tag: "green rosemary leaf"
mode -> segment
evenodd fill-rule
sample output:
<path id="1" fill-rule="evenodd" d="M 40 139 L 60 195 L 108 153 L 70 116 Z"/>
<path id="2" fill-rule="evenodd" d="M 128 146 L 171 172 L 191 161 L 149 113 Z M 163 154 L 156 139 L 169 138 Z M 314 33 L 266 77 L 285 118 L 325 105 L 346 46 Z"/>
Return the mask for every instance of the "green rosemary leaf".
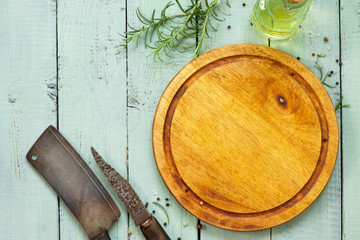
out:
<path id="1" fill-rule="evenodd" d="M 226 0 L 226 4 L 230 9 L 231 7 L 231 6 L 229 2 L 229 0 Z"/>
<path id="2" fill-rule="evenodd" d="M 335 111 L 339 110 L 341 108 L 350 108 L 350 105 L 349 104 L 343 105 L 342 106 L 343 97 L 342 95 L 338 102 L 336 106 L 335 107 Z"/>
<path id="3" fill-rule="evenodd" d="M 176 0 L 176 2 L 180 10 L 185 14 L 187 14 L 187 13 L 183 8 L 179 1 L 180 0 Z"/>

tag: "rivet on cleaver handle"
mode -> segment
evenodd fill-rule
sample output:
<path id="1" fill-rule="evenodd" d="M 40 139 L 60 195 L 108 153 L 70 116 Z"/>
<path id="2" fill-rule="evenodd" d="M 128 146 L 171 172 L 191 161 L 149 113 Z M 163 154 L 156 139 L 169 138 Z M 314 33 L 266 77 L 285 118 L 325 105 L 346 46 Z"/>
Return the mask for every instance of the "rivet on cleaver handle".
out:
<path id="1" fill-rule="evenodd" d="M 67 206 L 73 214 L 91 240 L 111 240 L 107 232 L 113 224 L 120 216 L 120 211 L 109 194 L 92 171 L 80 156 L 65 138 L 51 125 L 43 133 L 28 152 L 27 159 L 36 170 L 41 174 Z"/>

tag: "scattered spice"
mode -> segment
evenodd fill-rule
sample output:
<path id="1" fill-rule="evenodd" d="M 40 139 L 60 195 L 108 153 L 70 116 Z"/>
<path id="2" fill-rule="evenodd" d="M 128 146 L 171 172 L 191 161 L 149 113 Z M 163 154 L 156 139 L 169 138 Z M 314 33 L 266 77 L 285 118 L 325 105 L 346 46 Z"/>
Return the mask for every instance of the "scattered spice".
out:
<path id="1" fill-rule="evenodd" d="M 186 192 L 188 192 L 190 190 L 186 188 L 185 191 Z"/>
<path id="2" fill-rule="evenodd" d="M 203 204 L 203 201 L 200 201 L 199 205 L 200 203 L 200 206 L 203 206 L 204 202 Z"/>
<path id="3" fill-rule="evenodd" d="M 312 56 L 315 56 L 315 53 L 312 53 Z"/>
<path id="4" fill-rule="evenodd" d="M 161 199 L 159 197 L 155 200 L 159 201 Z"/>
<path id="5" fill-rule="evenodd" d="M 129 237 L 132 233 L 130 230 L 128 233 Z"/>
<path id="6" fill-rule="evenodd" d="M 152 213 L 155 214 L 155 210 L 153 210 Z"/>
<path id="7" fill-rule="evenodd" d="M 250 22 L 250 25 L 253 26 L 253 24 L 254 23 Z"/>
<path id="8" fill-rule="evenodd" d="M 231 25 L 228 25 L 227 28 L 230 29 L 231 29 Z"/>
<path id="9" fill-rule="evenodd" d="M 201 224 L 197 224 L 197 229 L 200 229 L 198 230 L 202 229 L 202 225 Z"/>
<path id="10" fill-rule="evenodd" d="M 178 236 L 177 240 L 181 240 L 180 236 L 179 238 Z"/>
<path id="11" fill-rule="evenodd" d="M 166 203 L 166 206 L 169 207 L 169 203 Z"/>
<path id="12" fill-rule="evenodd" d="M 328 74 L 328 77 L 331 77 L 332 75 L 333 74 Z"/>
<path id="13" fill-rule="evenodd" d="M 326 142 L 327 140 L 327 138 L 323 138 L 323 141 Z"/>
<path id="14" fill-rule="evenodd" d="M 291 76 L 294 76 L 294 73 L 291 73 Z"/>
<path id="15" fill-rule="evenodd" d="M 337 85 L 339 85 L 339 82 L 334 83 Z"/>
<path id="16" fill-rule="evenodd" d="M 339 66 L 342 66 L 342 62 L 339 62 Z"/>
<path id="17" fill-rule="evenodd" d="M 337 58 L 336 60 L 337 64 L 339 61 Z"/>
<path id="18" fill-rule="evenodd" d="M 334 70 L 333 72 L 331 69 L 330 74 L 334 74 Z"/>
<path id="19" fill-rule="evenodd" d="M 166 198 L 165 197 L 165 201 L 168 201 L 170 199 Z"/>
<path id="20" fill-rule="evenodd" d="M 324 41 L 327 42 L 328 42 L 328 37 L 324 37 Z"/>
<path id="21" fill-rule="evenodd" d="M 148 202 L 146 202 L 145 205 L 146 209 L 148 206 Z"/>
<path id="22" fill-rule="evenodd" d="M 245 7 L 246 5 L 246 3 L 243 3 L 242 6 Z"/>
<path id="23" fill-rule="evenodd" d="M 167 226 L 167 224 L 168 223 L 164 222 L 164 226 Z"/>
<path id="24" fill-rule="evenodd" d="M 297 57 L 297 60 L 300 60 L 300 57 Z"/>

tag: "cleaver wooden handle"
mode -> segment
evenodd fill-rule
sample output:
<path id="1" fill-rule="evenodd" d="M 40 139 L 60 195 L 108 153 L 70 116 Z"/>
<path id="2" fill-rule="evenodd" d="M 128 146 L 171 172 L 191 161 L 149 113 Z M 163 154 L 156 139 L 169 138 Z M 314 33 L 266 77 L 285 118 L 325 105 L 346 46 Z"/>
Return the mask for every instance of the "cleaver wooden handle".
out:
<path id="1" fill-rule="evenodd" d="M 147 240 L 171 240 L 162 227 L 156 219 L 155 217 L 151 217 L 151 218 L 141 225 L 141 229 L 143 233 L 143 234 Z"/>

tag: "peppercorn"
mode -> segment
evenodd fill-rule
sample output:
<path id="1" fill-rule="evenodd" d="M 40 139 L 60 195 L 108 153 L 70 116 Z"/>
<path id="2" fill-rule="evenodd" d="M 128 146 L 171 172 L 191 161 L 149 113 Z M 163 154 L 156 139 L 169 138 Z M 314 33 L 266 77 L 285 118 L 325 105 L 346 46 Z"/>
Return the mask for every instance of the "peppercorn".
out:
<path id="1" fill-rule="evenodd" d="M 245 7 L 246 5 L 246 3 L 243 3 L 242 6 Z"/>
<path id="2" fill-rule="evenodd" d="M 291 73 L 291 76 L 294 76 L 294 73 Z"/>
<path id="3" fill-rule="evenodd" d="M 158 197 L 157 200 L 158 201 L 161 199 Z"/>
<path id="4" fill-rule="evenodd" d="M 155 210 L 153 210 L 152 213 L 155 214 Z"/>
<path id="5" fill-rule="evenodd" d="M 169 203 L 166 203 L 166 206 L 169 207 Z"/>
<path id="6" fill-rule="evenodd" d="M 300 57 L 297 57 L 297 60 L 300 60 Z"/>
<path id="7" fill-rule="evenodd" d="M 339 85 L 339 82 L 336 82 L 336 85 Z"/>
<path id="8" fill-rule="evenodd" d="M 166 224 L 168 223 L 164 222 L 164 226 L 168 225 Z"/>
<path id="9" fill-rule="evenodd" d="M 328 77 L 331 77 L 332 75 L 333 74 L 328 74 Z"/>
<path id="10" fill-rule="evenodd" d="M 165 201 L 168 201 L 170 199 L 166 198 L 165 197 Z"/>
<path id="11" fill-rule="evenodd" d="M 337 64 L 339 61 L 337 58 L 336 60 Z"/>
<path id="12" fill-rule="evenodd" d="M 330 74 L 334 74 L 334 71 L 330 71 Z"/>
<path id="13" fill-rule="evenodd" d="M 253 24 L 254 23 L 250 22 L 250 25 L 253 26 Z"/>
<path id="14" fill-rule="evenodd" d="M 197 224 L 197 229 L 200 229 L 198 230 L 202 229 L 202 225 L 201 224 Z"/>
<path id="15" fill-rule="evenodd" d="M 231 25 L 228 25 L 227 28 L 230 29 L 231 29 Z"/>
<path id="16" fill-rule="evenodd" d="M 145 205 L 146 209 L 148 206 L 148 202 L 146 202 Z"/>
<path id="17" fill-rule="evenodd" d="M 188 192 L 190 190 L 186 188 L 185 191 L 186 192 Z"/>
<path id="18" fill-rule="evenodd" d="M 324 41 L 327 42 L 328 42 L 328 37 L 324 37 Z"/>
<path id="19" fill-rule="evenodd" d="M 327 140 L 327 138 L 323 138 L 323 141 L 326 142 Z"/>
<path id="20" fill-rule="evenodd" d="M 312 56 L 315 56 L 315 53 L 312 53 Z"/>
<path id="21" fill-rule="evenodd" d="M 181 240 L 180 236 L 179 238 L 178 236 L 177 240 Z"/>

